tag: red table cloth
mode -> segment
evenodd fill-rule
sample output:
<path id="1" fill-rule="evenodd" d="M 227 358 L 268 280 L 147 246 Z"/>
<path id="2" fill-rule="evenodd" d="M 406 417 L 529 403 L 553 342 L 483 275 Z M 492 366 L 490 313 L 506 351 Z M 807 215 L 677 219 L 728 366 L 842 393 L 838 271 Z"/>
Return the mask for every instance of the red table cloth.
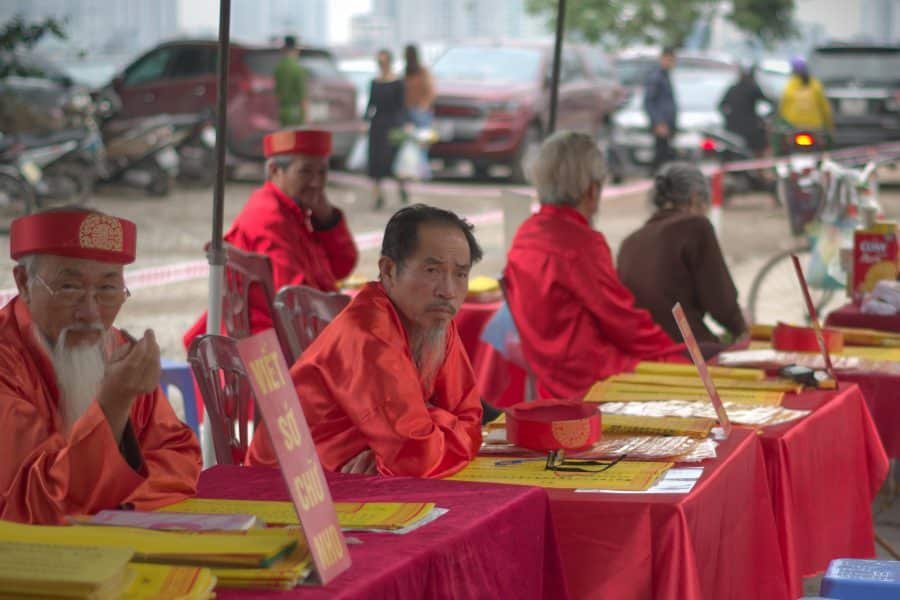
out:
<path id="1" fill-rule="evenodd" d="M 782 599 L 790 598 L 775 528 L 762 451 L 755 431 L 736 427 L 730 438 L 719 445 L 717 458 L 703 463 L 704 475 L 689 494 L 637 494 L 579 493 L 569 490 L 548 490 L 569 589 L 574 598 L 606 598 L 620 600 Z"/>
<path id="2" fill-rule="evenodd" d="M 777 528 L 791 590 L 798 596 L 801 591 L 803 577 L 824 571 L 832 559 L 844 557 L 865 558 L 875 556 L 871 504 L 887 473 L 888 460 L 859 388 L 851 384 L 842 384 L 838 391 L 826 392 L 813 391 L 787 397 L 784 402 L 786 408 L 811 409 L 815 412 L 800 420 L 764 429 L 761 436 Z"/>
<path id="3" fill-rule="evenodd" d="M 406 535 L 367 533 L 352 533 L 364 543 L 349 545 L 353 565 L 327 586 L 299 587 L 289 591 L 217 590 L 217 598 L 355 598 L 395 600 L 405 598 L 532 598 L 563 599 L 568 597 L 546 492 L 530 487 L 492 485 L 399 477 L 395 478 L 325 473 L 335 501 L 430 501 L 450 511 L 432 523 Z M 263 500 L 288 500 L 288 494 L 279 470 L 218 465 L 201 473 L 198 497 Z"/>
<path id="4" fill-rule="evenodd" d="M 827 316 L 826 321 L 826 326 L 871 329 L 894 333 L 900 333 L 900 314 L 889 316 L 866 314 L 862 313 L 859 307 L 852 303 L 844 306 L 834 311 Z"/>

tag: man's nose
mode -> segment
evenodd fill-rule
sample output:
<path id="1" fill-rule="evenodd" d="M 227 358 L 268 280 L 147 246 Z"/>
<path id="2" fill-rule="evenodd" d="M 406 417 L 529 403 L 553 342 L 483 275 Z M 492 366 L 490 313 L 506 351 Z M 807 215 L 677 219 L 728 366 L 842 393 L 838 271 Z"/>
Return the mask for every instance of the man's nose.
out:
<path id="1" fill-rule="evenodd" d="M 439 278 L 435 288 L 435 295 L 440 298 L 445 299 L 450 299 L 454 298 L 454 294 L 453 275 L 449 273 Z"/>
<path id="2" fill-rule="evenodd" d="M 96 322 L 99 318 L 100 314 L 100 307 L 96 300 L 96 295 L 91 289 L 80 302 L 76 306 L 75 315 L 76 319 L 84 321 Z"/>

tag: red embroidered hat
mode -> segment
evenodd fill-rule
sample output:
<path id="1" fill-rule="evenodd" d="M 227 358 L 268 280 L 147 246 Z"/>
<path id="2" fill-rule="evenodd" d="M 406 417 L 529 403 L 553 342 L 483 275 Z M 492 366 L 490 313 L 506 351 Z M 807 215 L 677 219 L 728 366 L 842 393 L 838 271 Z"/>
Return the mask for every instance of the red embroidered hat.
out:
<path id="1" fill-rule="evenodd" d="M 263 153 L 266 158 L 278 155 L 300 154 L 311 156 L 327 157 L 331 154 L 332 146 L 332 135 L 330 131 L 318 130 L 297 129 L 280 131 L 266 135 L 263 140 Z"/>
<path id="2" fill-rule="evenodd" d="M 28 254 L 45 254 L 86 259 L 119 264 L 127 264 L 135 261 L 136 243 L 136 225 L 128 220 L 87 211 L 54 211 L 17 218 L 12 222 L 10 232 L 10 254 L 13 261 Z"/>
<path id="3" fill-rule="evenodd" d="M 579 401 L 550 399 L 519 403 L 506 409 L 506 432 L 508 441 L 518 446 L 542 452 L 564 449 L 573 451 L 585 449 L 591 446 L 600 438 L 601 428 L 600 413 L 596 404 L 587 404 Z"/>

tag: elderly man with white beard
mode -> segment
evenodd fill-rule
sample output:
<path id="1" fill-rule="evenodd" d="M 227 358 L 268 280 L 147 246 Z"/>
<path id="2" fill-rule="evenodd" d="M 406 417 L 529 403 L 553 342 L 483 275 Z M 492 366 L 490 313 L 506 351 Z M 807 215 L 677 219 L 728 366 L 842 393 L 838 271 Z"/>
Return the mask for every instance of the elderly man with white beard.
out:
<path id="1" fill-rule="evenodd" d="M 443 478 L 460 470 L 474 458 L 481 444 L 482 405 L 472 369 L 453 320 L 467 293 L 470 268 L 483 256 L 469 224 L 452 212 L 419 204 L 401 209 L 390 219 L 385 231 L 379 263 L 380 281 L 368 283 L 302 355 L 290 371 L 323 466 L 334 471 Z M 257 465 L 275 465 L 275 459 L 267 432 L 260 428 L 254 438 L 247 462 Z"/>
<path id="2" fill-rule="evenodd" d="M 124 284 L 123 265 L 134 261 L 137 228 L 130 221 L 79 208 L 62 208 L 14 220 L 10 234 L 11 257 L 18 262 L 13 272 L 19 293 L 0 312 L 0 519 L 43 524 L 63 523 L 67 515 L 90 514 L 100 510 L 124 507 L 150 509 L 194 495 L 201 464 L 199 445 L 192 431 L 177 419 L 159 386 L 160 352 L 152 330 L 138 340 L 111 326 L 129 293 Z"/>

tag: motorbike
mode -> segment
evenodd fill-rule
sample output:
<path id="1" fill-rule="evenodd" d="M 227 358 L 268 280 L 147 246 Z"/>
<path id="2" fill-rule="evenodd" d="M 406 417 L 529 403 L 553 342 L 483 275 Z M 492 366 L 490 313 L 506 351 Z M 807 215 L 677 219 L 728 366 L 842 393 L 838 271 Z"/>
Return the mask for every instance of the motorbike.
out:
<path id="1" fill-rule="evenodd" d="M 758 158 L 741 135 L 722 129 L 706 129 L 701 131 L 701 148 L 704 159 L 713 160 L 719 164 L 724 166 L 734 162 L 754 160 Z M 769 173 L 770 169 L 755 169 L 726 172 L 724 180 L 724 200 L 727 201 L 735 194 L 759 191 L 770 193 L 775 193 L 775 182 Z"/>
<path id="2" fill-rule="evenodd" d="M 215 155 L 216 131 L 211 110 L 195 115 L 172 115 L 173 123 L 178 140 L 175 145 L 179 161 L 179 167 L 177 176 L 178 182 L 205 187 L 211 186 L 215 179 L 216 159 Z"/>
<path id="3" fill-rule="evenodd" d="M 41 168 L 22 156 L 23 145 L 0 133 L 0 232 L 8 233 L 11 222 L 16 218 L 29 214 L 40 207 L 39 196 L 47 194 L 47 186 L 43 180 Z"/>
<path id="4" fill-rule="evenodd" d="M 89 197 L 99 173 L 98 168 L 103 162 L 103 145 L 99 130 L 92 120 L 82 127 L 53 132 L 49 134 L 22 134 L 17 137 L 21 145 L 20 160 L 34 164 L 41 169 L 43 180 L 46 184 L 46 189 L 39 195 L 43 199 L 81 203 Z"/>

